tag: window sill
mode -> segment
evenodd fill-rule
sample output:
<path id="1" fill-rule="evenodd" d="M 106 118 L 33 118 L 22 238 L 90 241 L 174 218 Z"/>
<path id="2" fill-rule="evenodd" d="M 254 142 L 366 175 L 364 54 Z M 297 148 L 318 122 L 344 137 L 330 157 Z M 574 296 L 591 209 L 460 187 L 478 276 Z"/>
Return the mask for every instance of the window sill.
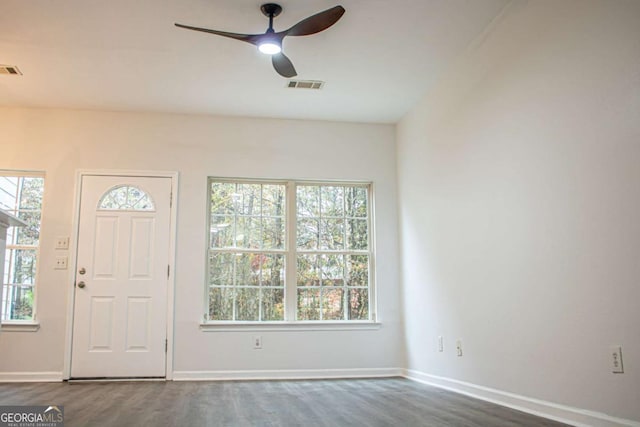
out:
<path id="1" fill-rule="evenodd" d="M 364 322 L 241 322 L 209 322 L 200 324 L 200 330 L 204 332 L 225 332 L 278 331 L 341 331 L 364 330 L 377 330 L 381 328 L 382 324 L 378 322 L 362 321 Z"/>
<path id="2" fill-rule="evenodd" d="M 36 322 L 3 322 L 0 327 L 0 331 L 5 332 L 36 332 L 40 329 L 40 324 Z"/>

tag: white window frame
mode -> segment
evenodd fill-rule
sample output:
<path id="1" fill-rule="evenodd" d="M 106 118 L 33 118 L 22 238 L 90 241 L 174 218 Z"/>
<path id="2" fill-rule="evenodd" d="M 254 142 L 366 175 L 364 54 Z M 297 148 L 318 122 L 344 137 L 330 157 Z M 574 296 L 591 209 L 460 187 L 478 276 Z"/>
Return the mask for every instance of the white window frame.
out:
<path id="1" fill-rule="evenodd" d="M 32 313 L 31 319 L 12 319 L 2 320 L 2 313 L 0 313 L 0 320 L 2 324 L 2 329 L 4 332 L 19 331 L 37 331 L 39 327 L 37 320 L 37 292 L 41 267 L 41 258 L 40 254 L 44 205 L 44 187 L 43 189 L 40 212 L 40 233 L 37 247 L 11 244 L 7 241 L 6 248 L 6 252 L 10 250 L 18 250 L 22 249 L 35 250 L 36 267 L 33 284 L 30 285 L 32 289 L 33 298 Z M 43 187 L 46 177 L 44 172 L 34 171 L 16 170 L 2 169 L 0 172 L 0 177 L 25 178 L 39 178 L 43 179 Z M 0 292 L 5 298 L 4 291 L 4 277 L 0 278 L 1 284 Z M 4 274 L 9 274 L 6 270 Z M 0 307 L 1 311 L 5 307 Z M 13 214 L 18 212 L 9 212 Z"/>
<path id="2" fill-rule="evenodd" d="M 207 197 L 206 228 L 207 232 L 205 258 L 204 314 L 200 329 L 204 331 L 231 331 L 240 328 L 247 331 L 292 330 L 346 330 L 379 329 L 380 325 L 377 316 L 377 305 L 375 281 L 375 274 L 374 185 L 369 181 L 296 180 L 282 180 L 220 177 L 207 177 Z M 284 249 L 285 259 L 285 319 L 281 321 L 264 321 L 208 320 L 209 312 L 209 262 L 211 215 L 211 182 L 218 182 L 256 184 L 276 184 L 285 185 L 285 230 L 286 240 Z M 297 255 L 305 252 L 297 250 L 297 210 L 296 189 L 298 185 L 319 186 L 355 186 L 367 188 L 367 206 L 368 248 L 369 266 L 368 305 L 369 319 L 361 320 L 296 320 L 297 308 Z M 337 253 L 349 253 L 346 249 Z M 326 252 L 319 249 L 317 252 Z"/>

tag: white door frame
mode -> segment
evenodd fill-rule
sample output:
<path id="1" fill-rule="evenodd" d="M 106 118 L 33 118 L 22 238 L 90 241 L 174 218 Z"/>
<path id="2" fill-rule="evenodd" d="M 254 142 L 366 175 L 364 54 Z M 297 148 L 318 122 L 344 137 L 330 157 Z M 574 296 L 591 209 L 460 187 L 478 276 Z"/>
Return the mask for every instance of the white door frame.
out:
<path id="1" fill-rule="evenodd" d="M 166 364 L 166 380 L 173 380 L 174 317 L 175 271 L 177 218 L 178 172 L 157 171 L 107 170 L 77 170 L 75 180 L 75 197 L 73 215 L 73 226 L 69 249 L 69 274 L 67 286 L 68 295 L 67 306 L 67 318 L 63 375 L 63 380 L 70 380 L 75 298 L 75 281 L 77 266 L 77 251 L 79 232 L 80 208 L 80 201 L 82 185 L 82 177 L 87 176 L 106 176 L 159 177 L 171 179 L 172 202 L 170 207 L 169 254 L 168 260 L 170 268 L 168 280 L 167 311 L 167 341 Z"/>

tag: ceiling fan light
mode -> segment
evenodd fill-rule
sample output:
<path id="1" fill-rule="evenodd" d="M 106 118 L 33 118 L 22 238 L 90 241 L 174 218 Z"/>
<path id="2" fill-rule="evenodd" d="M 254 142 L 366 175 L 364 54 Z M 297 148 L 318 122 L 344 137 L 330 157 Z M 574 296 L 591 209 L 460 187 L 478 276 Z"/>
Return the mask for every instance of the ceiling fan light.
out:
<path id="1" fill-rule="evenodd" d="M 270 40 L 266 40 L 263 42 L 261 42 L 258 46 L 259 51 L 265 54 L 272 55 L 280 53 L 282 49 L 280 44 L 274 41 Z"/>

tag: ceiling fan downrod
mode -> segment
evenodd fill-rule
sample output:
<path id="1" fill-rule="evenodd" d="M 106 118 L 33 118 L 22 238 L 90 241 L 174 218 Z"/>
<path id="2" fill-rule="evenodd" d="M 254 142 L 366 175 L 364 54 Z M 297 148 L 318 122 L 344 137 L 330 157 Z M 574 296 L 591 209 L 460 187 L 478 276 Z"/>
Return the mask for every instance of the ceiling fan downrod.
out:
<path id="1" fill-rule="evenodd" d="M 261 6 L 261 10 L 263 14 L 269 18 L 269 27 L 267 31 L 269 33 L 274 32 L 273 25 L 273 18 L 278 16 L 282 12 L 282 8 L 280 5 L 273 3 L 266 3 Z"/>

